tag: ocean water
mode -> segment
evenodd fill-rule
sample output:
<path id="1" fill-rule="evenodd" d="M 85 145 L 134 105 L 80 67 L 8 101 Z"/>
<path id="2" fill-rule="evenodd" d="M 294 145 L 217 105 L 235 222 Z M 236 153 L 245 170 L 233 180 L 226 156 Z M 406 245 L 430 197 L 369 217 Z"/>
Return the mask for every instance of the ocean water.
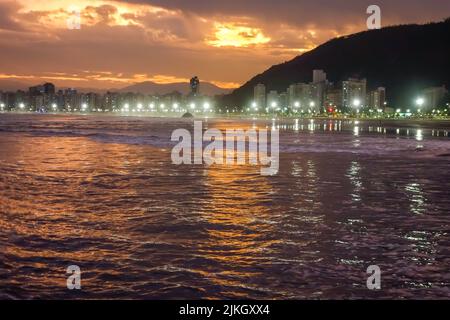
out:
<path id="1" fill-rule="evenodd" d="M 258 166 L 242 165 L 173 165 L 170 158 L 172 130 L 179 128 L 193 129 L 193 120 L 136 117 L 28 115 L 0 114 L 0 299 L 81 299 L 85 298 L 170 299 L 279 299 L 410 298 L 425 299 L 450 297 L 450 145 L 448 124 L 385 123 L 325 120 L 253 120 L 203 119 L 205 128 L 280 128 L 280 169 L 275 176 L 261 176 Z M 81 290 L 67 290 L 66 267 L 77 264 L 81 270 Z M 381 270 L 381 290 L 368 290 L 366 268 L 377 264 Z"/>

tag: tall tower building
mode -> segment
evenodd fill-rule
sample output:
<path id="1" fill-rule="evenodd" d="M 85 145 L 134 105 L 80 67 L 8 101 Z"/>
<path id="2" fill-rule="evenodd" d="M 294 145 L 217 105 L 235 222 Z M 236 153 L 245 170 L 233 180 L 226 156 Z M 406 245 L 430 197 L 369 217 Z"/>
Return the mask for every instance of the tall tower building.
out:
<path id="1" fill-rule="evenodd" d="M 198 77 L 196 76 L 194 76 L 190 81 L 190 88 L 191 90 L 190 95 L 194 96 L 198 96 L 200 92 L 200 82 Z"/>
<path id="2" fill-rule="evenodd" d="M 439 107 L 439 104 L 442 100 L 448 91 L 446 90 L 445 86 L 440 86 L 442 87 L 432 87 L 424 89 L 422 93 L 424 97 L 425 102 L 424 103 L 424 109 L 429 110 L 431 110 Z"/>
<path id="3" fill-rule="evenodd" d="M 260 83 L 254 87 L 254 102 L 255 102 L 257 107 L 262 109 L 266 108 L 266 89 L 265 85 Z"/>
<path id="4" fill-rule="evenodd" d="M 327 77 L 326 73 L 322 70 L 313 70 L 313 81 L 311 85 L 311 99 L 314 103 L 315 107 L 314 106 L 315 111 L 319 111 L 321 107 L 325 107 L 325 102 L 327 86 L 328 86 Z"/>
<path id="5" fill-rule="evenodd" d="M 342 106 L 348 108 L 360 108 L 366 106 L 366 86 L 367 84 L 366 79 L 357 79 L 351 78 L 346 81 L 343 81 L 342 86 Z"/>
<path id="6" fill-rule="evenodd" d="M 276 90 L 272 90 L 268 93 L 267 98 L 267 107 L 272 108 L 276 108 L 280 107 L 279 98 L 278 92 Z"/>
<path id="7" fill-rule="evenodd" d="M 368 97 L 369 99 L 368 104 L 370 108 L 378 110 L 380 109 L 383 110 L 385 106 L 384 106 L 386 94 L 386 91 L 384 87 L 380 87 L 370 92 Z"/>

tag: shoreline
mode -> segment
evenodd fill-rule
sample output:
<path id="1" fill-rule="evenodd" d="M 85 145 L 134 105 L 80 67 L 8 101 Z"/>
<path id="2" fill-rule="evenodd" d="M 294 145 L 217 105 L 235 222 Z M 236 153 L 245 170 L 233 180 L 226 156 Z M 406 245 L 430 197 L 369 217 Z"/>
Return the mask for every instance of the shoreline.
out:
<path id="1" fill-rule="evenodd" d="M 230 115 L 220 114 L 198 115 L 191 118 L 183 118 L 182 115 L 166 114 L 154 114 L 142 113 L 126 114 L 109 112 L 101 113 L 44 113 L 22 112 L 0 112 L 0 117 L 5 115 L 16 116 L 48 116 L 91 117 L 95 116 L 100 117 L 107 117 L 146 118 L 173 119 L 182 120 L 202 120 L 207 119 L 211 120 L 215 119 L 219 120 L 256 121 L 292 121 L 296 120 L 305 121 L 357 121 L 371 125 L 390 127 L 390 126 L 397 127 L 429 128 L 442 129 L 450 129 L 450 118 L 429 118 L 425 119 L 421 118 L 368 118 L 362 117 L 358 118 L 348 117 L 320 117 L 322 116 L 312 117 L 279 116 L 259 115 L 261 116 L 252 115 Z"/>

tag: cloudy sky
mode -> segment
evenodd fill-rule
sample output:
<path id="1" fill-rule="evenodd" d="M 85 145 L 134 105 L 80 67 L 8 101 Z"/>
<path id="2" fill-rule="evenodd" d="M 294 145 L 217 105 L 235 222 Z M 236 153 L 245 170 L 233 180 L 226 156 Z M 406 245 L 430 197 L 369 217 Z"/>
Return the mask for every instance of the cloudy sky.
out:
<path id="1" fill-rule="evenodd" d="M 0 0 L 0 78 L 26 82 L 51 81 L 61 86 L 109 88 L 123 87 L 131 83 L 149 80 L 161 83 L 184 81 L 196 74 L 201 80 L 212 82 L 222 87 L 235 87 L 274 64 L 286 61 L 334 37 L 365 30 L 367 17 L 366 10 L 369 5 L 376 4 L 382 8 L 382 26 L 407 23 L 421 23 L 441 20 L 450 15 L 450 0 L 391 0 L 387 1 L 361 0 L 207 0 L 141 0 L 117 1 L 95 0 Z M 77 28 L 77 11 L 80 18 L 80 29 Z"/>

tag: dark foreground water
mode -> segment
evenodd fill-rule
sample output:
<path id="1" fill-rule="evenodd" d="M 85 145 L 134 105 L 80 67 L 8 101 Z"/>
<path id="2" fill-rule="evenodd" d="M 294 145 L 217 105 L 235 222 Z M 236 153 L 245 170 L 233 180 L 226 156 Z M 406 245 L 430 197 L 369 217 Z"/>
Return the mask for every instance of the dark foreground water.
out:
<path id="1" fill-rule="evenodd" d="M 403 124 L 401 128 L 360 122 L 292 120 L 274 122 L 234 120 L 209 120 L 204 126 L 220 128 L 279 125 L 281 137 L 280 172 L 274 176 L 261 176 L 257 166 L 175 166 L 170 161 L 170 135 L 173 129 L 181 127 L 192 129 L 192 120 L 103 117 L 28 115 L 0 115 L 0 298 L 136 298 L 140 299 L 209 298 L 299 299 L 308 298 L 450 298 L 450 141 L 446 129 L 413 127 Z M 71 291 L 66 288 L 66 267 L 77 264 L 81 269 L 82 289 Z M 368 265 L 378 265 L 381 269 L 381 290 L 371 292 L 366 286 Z"/>

